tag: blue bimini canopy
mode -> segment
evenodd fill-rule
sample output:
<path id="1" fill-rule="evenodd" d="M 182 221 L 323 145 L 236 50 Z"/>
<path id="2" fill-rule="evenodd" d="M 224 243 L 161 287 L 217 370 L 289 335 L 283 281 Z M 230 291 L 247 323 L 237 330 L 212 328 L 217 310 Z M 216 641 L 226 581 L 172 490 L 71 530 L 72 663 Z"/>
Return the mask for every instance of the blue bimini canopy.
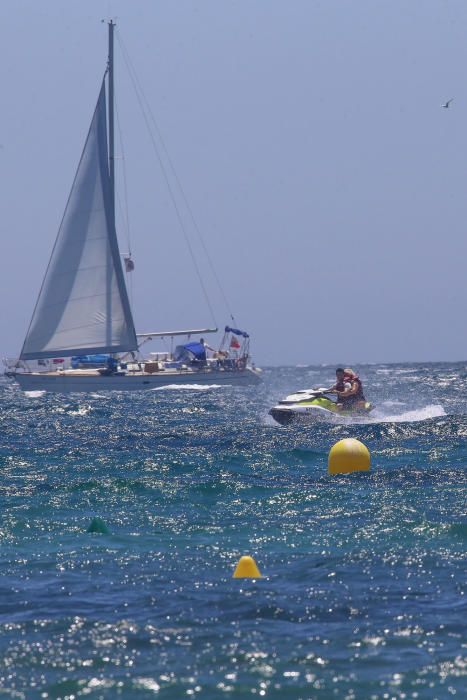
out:
<path id="1" fill-rule="evenodd" d="M 192 360 L 206 361 L 206 352 L 205 348 L 201 343 L 197 342 L 191 342 L 186 344 L 177 346 L 175 349 L 174 355 L 175 359 L 183 361 Z"/>
<path id="2" fill-rule="evenodd" d="M 236 335 L 241 336 L 245 338 L 249 338 L 249 334 L 243 331 L 227 326 L 225 328 L 225 333 L 232 333 Z"/>

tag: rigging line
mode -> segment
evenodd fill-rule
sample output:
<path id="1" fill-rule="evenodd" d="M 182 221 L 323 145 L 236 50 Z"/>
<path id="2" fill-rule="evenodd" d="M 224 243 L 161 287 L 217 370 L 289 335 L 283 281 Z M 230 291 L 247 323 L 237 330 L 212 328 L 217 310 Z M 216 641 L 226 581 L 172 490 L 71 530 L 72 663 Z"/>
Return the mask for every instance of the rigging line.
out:
<path id="1" fill-rule="evenodd" d="M 122 206 L 120 200 L 119 201 L 122 210 L 122 214 L 125 224 L 129 256 L 131 256 L 131 233 L 129 215 L 128 196 L 128 192 L 126 170 L 126 163 L 124 149 L 120 119 L 116 101 L 115 102 L 115 107 L 117 126 L 119 138 L 119 142 L 121 153 L 123 185 L 124 199 L 124 203 Z"/>
<path id="2" fill-rule="evenodd" d="M 131 62 L 128 52 L 125 47 L 121 38 L 118 36 L 119 41 L 126 61 L 129 73 L 131 69 L 133 79 L 137 85 L 145 104 L 145 107 L 152 121 L 174 178 L 176 182 L 186 208 L 198 237 L 212 273 L 231 319 L 236 323 L 233 313 L 211 257 L 207 248 L 191 207 L 175 168 L 164 140 L 162 134 L 140 82 L 135 69 Z"/>
<path id="3" fill-rule="evenodd" d="M 188 212 L 197 235 L 220 293 L 231 319 L 236 323 L 235 318 L 224 290 L 222 286 L 218 275 L 209 253 L 189 202 L 177 173 L 174 165 L 153 112 L 139 80 L 135 69 L 132 63 L 127 50 L 119 34 L 117 36 L 127 67 L 132 79 L 134 86 L 136 85 L 145 104 L 145 107 L 151 119 L 161 144 L 171 171 L 181 194 L 183 201 Z"/>
<path id="4" fill-rule="evenodd" d="M 138 91 L 138 87 L 127 60 L 121 39 L 118 39 L 122 49 L 122 53 L 137 97 L 150 138 L 152 144 L 163 174 L 170 197 L 176 213 L 177 218 L 187 246 L 207 305 L 210 312 L 213 323 L 217 327 L 217 323 L 211 303 L 205 287 L 197 261 L 184 224 L 183 219 L 166 171 L 153 134 L 151 130 L 144 104 Z"/>

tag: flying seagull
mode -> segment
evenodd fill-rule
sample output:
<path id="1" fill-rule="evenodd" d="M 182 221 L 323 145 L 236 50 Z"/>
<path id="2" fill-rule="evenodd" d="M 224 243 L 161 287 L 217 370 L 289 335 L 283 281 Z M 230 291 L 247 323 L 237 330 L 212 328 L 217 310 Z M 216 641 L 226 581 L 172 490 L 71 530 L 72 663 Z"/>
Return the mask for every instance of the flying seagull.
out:
<path id="1" fill-rule="evenodd" d="M 442 108 L 449 108 L 450 103 L 452 102 L 454 98 L 452 98 L 448 100 L 448 101 L 441 105 Z"/>

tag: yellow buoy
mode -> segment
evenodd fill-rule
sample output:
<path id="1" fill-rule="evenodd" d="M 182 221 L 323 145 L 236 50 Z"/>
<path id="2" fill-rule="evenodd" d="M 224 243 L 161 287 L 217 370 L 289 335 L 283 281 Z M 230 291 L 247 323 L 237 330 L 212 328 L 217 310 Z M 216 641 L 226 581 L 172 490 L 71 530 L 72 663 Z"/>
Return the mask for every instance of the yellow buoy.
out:
<path id="1" fill-rule="evenodd" d="M 242 556 L 239 561 L 233 575 L 234 578 L 261 578 L 262 576 L 260 572 L 254 559 L 250 556 Z"/>
<path id="2" fill-rule="evenodd" d="M 370 469 L 370 453 L 367 447 L 357 439 L 351 438 L 341 440 L 334 444 L 329 453 L 328 460 L 328 472 L 332 474 L 341 474 L 350 473 L 356 471 L 364 471 Z"/>

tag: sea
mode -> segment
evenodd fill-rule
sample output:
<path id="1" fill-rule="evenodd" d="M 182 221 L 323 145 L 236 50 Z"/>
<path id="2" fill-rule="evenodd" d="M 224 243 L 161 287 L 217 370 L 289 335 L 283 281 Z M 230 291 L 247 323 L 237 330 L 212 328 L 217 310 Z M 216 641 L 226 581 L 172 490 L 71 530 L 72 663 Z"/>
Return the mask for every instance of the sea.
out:
<path id="1" fill-rule="evenodd" d="M 357 366 L 367 397 L 376 407 L 370 415 L 355 420 L 339 417 L 331 422 L 282 427 L 267 414 L 277 400 L 298 389 L 331 384 L 334 366 L 265 367 L 262 385 L 245 388 L 211 386 L 171 387 L 146 392 L 55 395 L 38 392 L 24 395 L 11 380 L 0 379 L 0 698 L 22 699 L 193 698 L 211 699 L 248 698 L 340 700 L 442 699 L 467 697 L 466 566 L 467 363 Z M 328 451 L 339 440 L 350 436 L 364 442 L 371 454 L 371 470 L 347 475 L 327 474 Z M 253 556 L 262 575 L 256 579 L 232 578 L 237 562 L 242 555 Z"/>

